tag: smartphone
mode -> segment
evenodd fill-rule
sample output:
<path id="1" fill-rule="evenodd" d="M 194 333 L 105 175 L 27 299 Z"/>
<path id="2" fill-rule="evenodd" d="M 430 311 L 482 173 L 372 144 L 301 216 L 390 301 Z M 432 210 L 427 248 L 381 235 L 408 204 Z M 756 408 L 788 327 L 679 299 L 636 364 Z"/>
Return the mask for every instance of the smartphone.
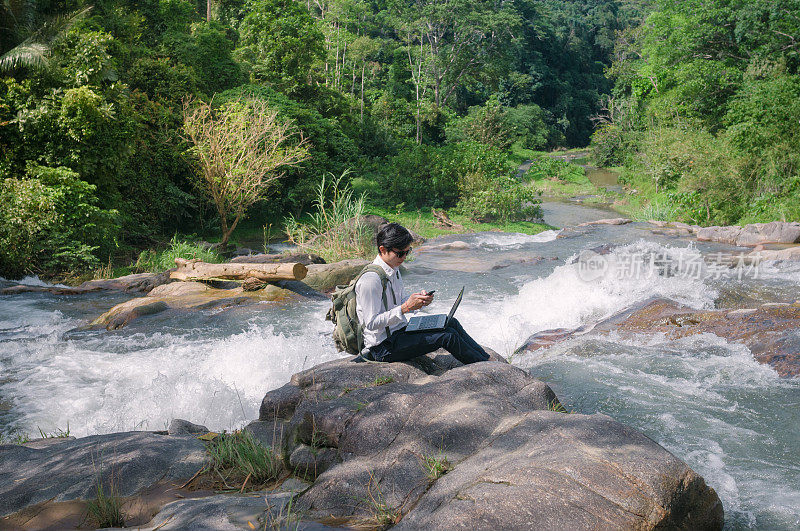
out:
<path id="1" fill-rule="evenodd" d="M 426 292 L 428 296 L 433 295 L 436 291 L 437 290 L 432 290 L 430 291 L 426 291 Z"/>

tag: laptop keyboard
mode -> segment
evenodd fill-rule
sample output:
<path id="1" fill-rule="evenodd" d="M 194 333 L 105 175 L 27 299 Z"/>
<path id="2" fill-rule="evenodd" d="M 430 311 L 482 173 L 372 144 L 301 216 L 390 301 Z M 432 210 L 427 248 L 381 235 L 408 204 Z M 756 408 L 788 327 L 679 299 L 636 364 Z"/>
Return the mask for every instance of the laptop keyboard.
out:
<path id="1" fill-rule="evenodd" d="M 436 326 L 438 322 L 438 316 L 428 316 L 421 318 L 420 324 L 420 328 L 432 328 Z"/>

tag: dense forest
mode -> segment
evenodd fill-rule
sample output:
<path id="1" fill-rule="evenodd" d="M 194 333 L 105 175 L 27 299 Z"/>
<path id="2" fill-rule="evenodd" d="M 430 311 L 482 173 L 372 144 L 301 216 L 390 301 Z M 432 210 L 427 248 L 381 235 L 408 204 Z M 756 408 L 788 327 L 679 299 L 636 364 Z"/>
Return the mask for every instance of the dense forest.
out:
<path id="1" fill-rule="evenodd" d="M 800 187 L 798 45 L 798 1 L 517 0 L 506 2 L 454 0 L 223 0 L 219 1 L 159 0 L 40 1 L 4 0 L 0 14 L 0 276 L 85 271 L 166 241 L 175 234 L 230 233 L 241 218 L 256 227 L 298 218 L 319 202 L 322 177 L 367 193 L 370 201 L 393 209 L 454 208 L 477 219 L 530 219 L 536 194 L 513 177 L 510 151 L 594 146 L 595 159 L 602 165 L 625 165 L 624 179 L 639 191 L 653 214 L 707 223 L 798 216 Z M 202 107 L 215 119 L 248 123 L 254 109 L 274 114 L 274 123 L 285 125 L 281 154 L 292 150 L 293 163 L 274 168 L 261 194 L 227 219 L 200 176 L 210 164 L 188 121 Z"/>
<path id="2" fill-rule="evenodd" d="M 677 219 L 700 224 L 719 224 L 800 220 L 800 3 L 796 0 L 707 1 L 657 0 L 641 24 L 628 27 L 617 35 L 609 76 L 615 81 L 611 96 L 604 97 L 601 122 L 594 136 L 596 158 L 601 165 L 626 164 L 626 179 L 648 203 L 647 214 L 660 219 Z"/>

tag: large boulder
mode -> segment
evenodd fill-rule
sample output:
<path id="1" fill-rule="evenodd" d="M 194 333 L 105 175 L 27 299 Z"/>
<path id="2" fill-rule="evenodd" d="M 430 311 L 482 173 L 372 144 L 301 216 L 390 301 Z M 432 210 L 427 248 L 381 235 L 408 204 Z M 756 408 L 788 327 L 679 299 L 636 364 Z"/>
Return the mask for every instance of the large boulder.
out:
<path id="1" fill-rule="evenodd" d="M 348 359 L 330 362 L 294 375 L 288 384 L 264 396 L 259 422 L 282 434 L 284 463 L 297 474 L 315 482 L 294 501 L 296 509 L 308 519 L 335 521 L 341 525 L 378 526 L 396 522 L 403 529 L 440 528 L 500 529 L 521 528 L 722 528 L 723 514 L 718 496 L 687 465 L 644 435 L 603 415 L 566 415 L 550 387 L 520 369 L 498 360 L 463 366 L 447 354 L 437 353 L 405 363 L 353 363 Z"/>
<path id="2" fill-rule="evenodd" d="M 701 241 L 715 241 L 740 246 L 753 246 L 768 243 L 782 243 L 789 244 L 800 243 L 800 222 L 771 222 L 745 225 L 744 227 L 736 226 L 714 226 L 701 228 L 697 232 L 697 239 Z"/>
<path id="3" fill-rule="evenodd" d="M 306 285 L 315 290 L 323 292 L 332 290 L 338 285 L 348 284 L 370 261 L 362 259 L 349 259 L 338 262 L 326 264 L 312 264 L 307 267 L 308 271 L 306 277 L 301 281 Z"/>
<path id="4" fill-rule="evenodd" d="M 524 415 L 513 428 L 500 430 L 475 452 L 434 484 L 402 520 L 396 529 L 675 529 L 720 529 L 723 522 L 722 506 L 714 491 L 684 463 L 644 435 L 601 414 L 588 415 L 566 414 L 548 411 L 534 411 Z"/>
<path id="5" fill-rule="evenodd" d="M 192 437 L 173 437 L 147 432 L 128 432 L 93 436 L 70 440 L 41 449 L 12 445 L 0 445 L 0 515 L 8 515 L 29 506 L 51 500 L 57 502 L 81 499 L 91 499 L 96 496 L 98 481 L 107 490 L 112 481 L 118 496 L 131 496 L 161 482 L 175 482 L 180 484 L 191 478 L 205 463 L 207 458 L 204 443 Z"/>

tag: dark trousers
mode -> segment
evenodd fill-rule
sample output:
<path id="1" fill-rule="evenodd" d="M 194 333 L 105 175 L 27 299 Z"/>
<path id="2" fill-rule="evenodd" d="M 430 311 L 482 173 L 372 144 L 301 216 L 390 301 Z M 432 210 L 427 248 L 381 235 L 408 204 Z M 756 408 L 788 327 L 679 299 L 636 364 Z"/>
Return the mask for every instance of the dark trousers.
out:
<path id="1" fill-rule="evenodd" d="M 385 362 L 405 361 L 434 351 L 440 348 L 444 348 L 460 361 L 465 364 L 488 360 L 489 356 L 483 348 L 468 335 L 456 319 L 452 318 L 444 330 L 412 332 L 407 332 L 403 329 L 396 331 L 388 338 L 379 344 L 370 348 L 370 352 L 374 360 Z"/>

